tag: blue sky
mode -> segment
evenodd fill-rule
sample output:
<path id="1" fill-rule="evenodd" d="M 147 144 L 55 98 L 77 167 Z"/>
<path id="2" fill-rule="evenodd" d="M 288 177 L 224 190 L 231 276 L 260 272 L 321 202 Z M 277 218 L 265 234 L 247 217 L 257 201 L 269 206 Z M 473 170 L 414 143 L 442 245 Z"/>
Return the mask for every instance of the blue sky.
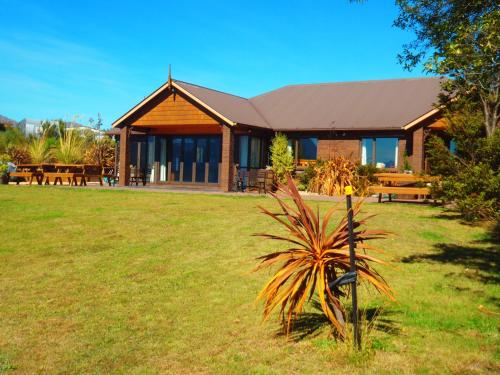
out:
<path id="1" fill-rule="evenodd" d="M 393 0 L 369 0 L 362 4 L 350 3 L 346 0 L 312 1 L 116 1 L 0 0 L 2 12 L 2 26 L 0 30 L 0 114 L 19 120 L 23 118 L 74 118 L 83 123 L 101 112 L 105 127 L 167 80 L 169 63 L 174 78 L 249 97 L 289 84 L 412 77 L 424 75 L 419 69 L 409 73 L 398 64 L 396 57 L 403 43 L 410 41 L 413 35 L 391 27 L 397 11 Z"/>

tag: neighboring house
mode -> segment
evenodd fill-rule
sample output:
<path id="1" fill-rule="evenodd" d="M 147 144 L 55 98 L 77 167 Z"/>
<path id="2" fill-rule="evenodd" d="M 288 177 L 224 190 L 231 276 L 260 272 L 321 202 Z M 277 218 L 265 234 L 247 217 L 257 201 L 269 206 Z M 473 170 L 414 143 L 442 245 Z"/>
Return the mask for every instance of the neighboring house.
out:
<path id="1" fill-rule="evenodd" d="M 0 124 L 10 126 L 15 126 L 17 123 L 18 122 L 14 120 L 5 116 L 1 115 L 0 116 Z"/>
<path id="2" fill-rule="evenodd" d="M 42 132 L 42 125 L 44 121 L 40 120 L 29 119 L 25 118 L 18 123 L 17 126 L 23 133 L 25 136 L 34 135 L 40 135 Z M 79 130 L 80 131 L 89 130 L 95 133 L 102 133 L 102 132 L 87 126 L 74 122 L 65 122 L 66 128 L 69 129 Z M 56 124 L 59 122 L 56 120 L 50 120 L 49 122 L 52 124 Z"/>
<path id="3" fill-rule="evenodd" d="M 414 172 L 421 172 L 425 163 L 424 136 L 433 129 L 442 129 L 442 120 L 434 104 L 440 91 L 440 78 L 418 78 L 389 80 L 319 84 L 291 85 L 248 99 L 192 84 L 171 79 L 113 123 L 112 134 L 119 134 L 120 148 L 120 184 L 129 185 L 130 165 L 152 170 L 150 181 L 160 184 L 190 184 L 212 185 L 226 191 L 231 190 L 236 168 L 249 169 L 264 168 L 269 161 L 269 143 L 276 131 L 287 135 L 297 163 L 304 165 L 310 160 L 328 159 L 337 154 L 346 156 L 362 164 L 372 163 L 387 168 L 401 168 L 405 150 Z"/>

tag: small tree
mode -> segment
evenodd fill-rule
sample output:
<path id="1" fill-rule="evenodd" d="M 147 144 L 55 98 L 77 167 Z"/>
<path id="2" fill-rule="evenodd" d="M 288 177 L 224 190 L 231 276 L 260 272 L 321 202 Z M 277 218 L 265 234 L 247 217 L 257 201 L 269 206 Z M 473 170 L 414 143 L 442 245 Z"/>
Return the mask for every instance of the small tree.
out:
<path id="1" fill-rule="evenodd" d="M 286 182 L 286 174 L 294 172 L 294 163 L 293 156 L 288 147 L 288 141 L 287 136 L 281 133 L 277 133 L 273 139 L 270 147 L 271 155 L 272 169 L 274 172 L 278 181 L 282 183 Z"/>
<path id="2" fill-rule="evenodd" d="M 436 196 L 446 201 L 454 203 L 456 208 L 466 220 L 493 219 L 499 215 L 500 209 L 500 135 L 497 131 L 492 137 L 485 137 L 484 117 L 478 101 L 472 101 L 465 98 L 461 98 L 450 104 L 450 108 L 444 113 L 449 125 L 447 132 L 449 137 L 456 142 L 456 151 L 452 154 L 441 137 L 431 136 L 427 143 L 429 162 L 431 173 L 442 176 L 442 182 L 432 187 Z"/>

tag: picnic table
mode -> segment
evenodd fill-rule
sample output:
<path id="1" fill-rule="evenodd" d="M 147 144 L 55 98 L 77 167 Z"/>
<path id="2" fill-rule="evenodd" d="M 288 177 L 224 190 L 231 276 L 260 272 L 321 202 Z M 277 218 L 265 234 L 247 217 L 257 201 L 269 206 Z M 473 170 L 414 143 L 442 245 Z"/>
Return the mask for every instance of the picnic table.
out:
<path id="1" fill-rule="evenodd" d="M 49 164 L 43 166 L 43 180 L 45 181 L 45 185 L 49 185 L 52 181 L 54 185 L 61 184 L 59 185 L 63 185 L 63 180 L 67 181 L 70 186 L 78 186 L 78 177 L 80 180 L 80 186 L 86 185 L 84 173 L 84 166 L 80 164 Z"/>
<path id="2" fill-rule="evenodd" d="M 259 194 L 262 192 L 265 193 L 273 189 L 274 181 L 274 173 L 272 170 L 260 169 L 248 169 L 238 168 L 236 174 L 235 185 L 237 191 L 244 191 L 248 189 L 254 188 L 258 190 Z"/>
<path id="3" fill-rule="evenodd" d="M 38 185 L 42 184 L 43 173 L 41 170 L 42 164 L 20 164 L 16 166 L 16 171 L 10 173 L 10 178 L 17 178 L 16 184 L 19 184 L 21 179 L 25 179 L 31 185 L 34 179 L 37 181 Z"/>
<path id="4" fill-rule="evenodd" d="M 99 165 L 85 164 L 66 164 L 60 163 L 52 164 L 44 163 L 42 164 L 21 164 L 16 166 L 16 171 L 10 173 L 10 177 L 18 178 L 16 182 L 18 185 L 21 179 L 25 179 L 31 185 L 35 178 L 39 185 L 52 183 L 55 185 L 59 184 L 63 185 L 63 181 L 67 181 L 70 186 L 76 185 L 85 186 L 93 179 L 97 180 L 103 186 L 103 167 Z"/>
<path id="5" fill-rule="evenodd" d="M 379 194 L 378 198 L 379 204 L 382 200 L 382 194 L 388 194 L 389 201 L 392 201 L 392 194 L 412 195 L 416 195 L 417 197 L 430 195 L 430 189 L 429 184 L 434 181 L 438 180 L 439 178 L 435 176 L 423 176 L 410 174 L 394 173 L 377 173 L 374 175 L 380 183 L 379 185 L 374 185 L 370 186 L 370 193 Z M 419 184 L 424 184 L 427 186 L 416 186 Z"/>

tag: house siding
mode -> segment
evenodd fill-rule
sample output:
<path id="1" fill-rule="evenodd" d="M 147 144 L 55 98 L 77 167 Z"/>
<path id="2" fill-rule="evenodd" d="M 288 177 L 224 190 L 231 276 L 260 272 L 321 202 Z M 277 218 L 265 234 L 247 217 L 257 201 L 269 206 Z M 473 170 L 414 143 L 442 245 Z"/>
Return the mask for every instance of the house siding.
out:
<path id="1" fill-rule="evenodd" d="M 159 126 L 167 127 L 179 125 L 196 126 L 210 126 L 214 127 L 218 126 L 219 122 L 211 116 L 206 113 L 180 94 L 170 94 L 155 99 L 142 114 L 141 112 L 138 117 L 131 124 L 138 127 Z"/>
<path id="2" fill-rule="evenodd" d="M 337 155 L 340 155 L 348 158 L 355 162 L 360 162 L 360 139 L 318 139 L 317 158 L 323 160 L 327 160 L 332 158 Z"/>

